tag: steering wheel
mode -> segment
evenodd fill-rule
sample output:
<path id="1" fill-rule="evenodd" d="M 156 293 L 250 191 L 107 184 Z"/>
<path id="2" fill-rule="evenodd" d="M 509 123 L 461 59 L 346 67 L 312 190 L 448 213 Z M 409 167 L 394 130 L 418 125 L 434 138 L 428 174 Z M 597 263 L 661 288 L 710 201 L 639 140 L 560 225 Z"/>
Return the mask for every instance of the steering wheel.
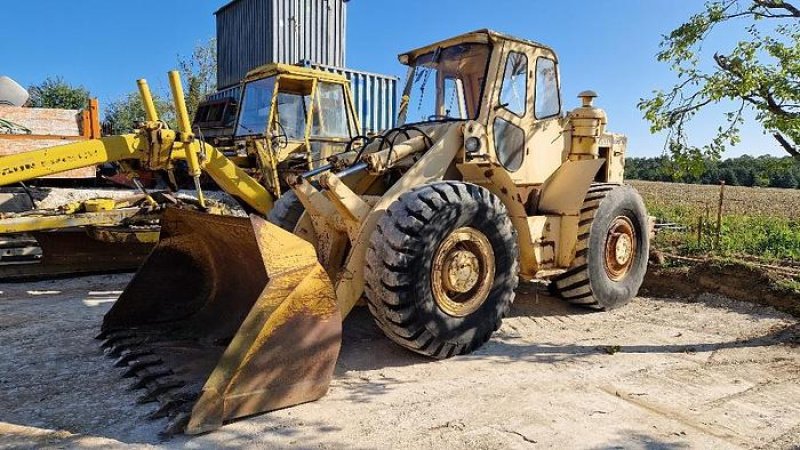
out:
<path id="1" fill-rule="evenodd" d="M 272 132 L 271 140 L 271 144 L 273 149 L 284 149 L 288 147 L 289 140 L 286 131 L 284 127 L 279 121 L 275 121 L 274 123 L 277 133 Z"/>

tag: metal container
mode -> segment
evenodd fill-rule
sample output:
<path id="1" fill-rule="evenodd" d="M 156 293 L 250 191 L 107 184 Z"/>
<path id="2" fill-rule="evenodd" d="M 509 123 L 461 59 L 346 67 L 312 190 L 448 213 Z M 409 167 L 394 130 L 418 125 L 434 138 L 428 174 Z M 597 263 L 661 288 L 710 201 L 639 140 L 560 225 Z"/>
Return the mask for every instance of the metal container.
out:
<path id="1" fill-rule="evenodd" d="M 218 87 L 221 89 L 235 85 L 253 68 L 270 63 L 284 63 L 293 64 L 299 61 L 308 60 L 314 63 L 341 67 L 345 65 L 347 0 L 234 0 L 216 12 L 218 56 Z"/>
<path id="2" fill-rule="evenodd" d="M 343 75 L 350 81 L 356 110 L 360 120 L 362 135 L 392 128 L 396 125 L 398 96 L 397 89 L 399 79 L 396 77 L 305 62 L 300 65 L 330 72 L 334 72 Z M 241 87 L 237 85 L 220 91 L 207 97 L 207 100 L 220 100 L 230 97 L 238 101 L 241 95 Z"/>

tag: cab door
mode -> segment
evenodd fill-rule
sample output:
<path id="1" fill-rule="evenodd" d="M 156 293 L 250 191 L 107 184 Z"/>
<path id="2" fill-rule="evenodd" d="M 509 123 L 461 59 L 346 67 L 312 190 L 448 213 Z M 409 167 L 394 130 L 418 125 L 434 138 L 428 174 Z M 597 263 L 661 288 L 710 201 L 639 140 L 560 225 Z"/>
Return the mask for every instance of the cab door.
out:
<path id="1" fill-rule="evenodd" d="M 519 187 L 541 185 L 560 166 L 565 147 L 561 117 L 561 105 L 557 61 L 551 52 L 543 48 L 534 47 L 514 42 L 506 42 L 497 76 L 497 91 L 489 124 L 489 131 L 497 160 L 509 173 L 511 180 Z"/>
<path id="2" fill-rule="evenodd" d="M 528 142 L 530 138 L 533 122 L 532 118 L 531 93 L 533 86 L 531 78 L 531 58 L 530 49 L 524 46 L 506 42 L 502 56 L 502 62 L 499 66 L 497 89 L 493 102 L 489 105 L 491 109 L 489 125 L 489 136 L 494 148 L 497 160 L 511 175 L 512 180 L 519 182 L 521 177 L 514 175 L 524 167 L 528 150 Z"/>

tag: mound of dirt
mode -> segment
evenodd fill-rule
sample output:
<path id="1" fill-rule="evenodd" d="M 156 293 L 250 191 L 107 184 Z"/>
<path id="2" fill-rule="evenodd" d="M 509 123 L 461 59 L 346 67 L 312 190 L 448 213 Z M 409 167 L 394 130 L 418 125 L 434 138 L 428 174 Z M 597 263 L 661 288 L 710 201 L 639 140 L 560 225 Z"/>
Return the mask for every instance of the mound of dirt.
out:
<path id="1" fill-rule="evenodd" d="M 728 298 L 772 307 L 800 318 L 800 293 L 781 286 L 778 282 L 779 277 L 768 269 L 737 261 L 707 261 L 692 265 L 675 267 L 650 267 L 642 289 L 645 295 L 667 297 L 679 296 L 686 297 L 694 297 L 706 294 L 717 294 Z"/>

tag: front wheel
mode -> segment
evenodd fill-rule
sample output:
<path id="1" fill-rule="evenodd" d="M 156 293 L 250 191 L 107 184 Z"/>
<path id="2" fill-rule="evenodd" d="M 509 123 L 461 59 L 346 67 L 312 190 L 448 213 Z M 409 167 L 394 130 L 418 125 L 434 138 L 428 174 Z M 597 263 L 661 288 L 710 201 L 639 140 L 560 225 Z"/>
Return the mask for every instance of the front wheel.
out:
<path id="1" fill-rule="evenodd" d="M 636 296 L 646 273 L 649 250 L 648 217 L 643 201 L 635 189 L 629 186 L 606 184 L 596 184 L 591 187 L 583 204 L 580 216 L 576 257 L 570 269 L 564 274 L 554 279 L 551 285 L 555 294 L 571 303 L 597 309 L 611 309 L 624 305 Z"/>
<path id="2" fill-rule="evenodd" d="M 390 206 L 371 238 L 365 271 L 366 293 L 369 307 L 378 325 L 390 339 L 413 351 L 438 358 L 445 358 L 470 352 L 484 344 L 499 327 L 513 301 L 518 281 L 518 251 L 516 234 L 505 207 L 499 199 L 486 189 L 472 184 L 451 181 L 429 184 L 406 193 Z"/>

